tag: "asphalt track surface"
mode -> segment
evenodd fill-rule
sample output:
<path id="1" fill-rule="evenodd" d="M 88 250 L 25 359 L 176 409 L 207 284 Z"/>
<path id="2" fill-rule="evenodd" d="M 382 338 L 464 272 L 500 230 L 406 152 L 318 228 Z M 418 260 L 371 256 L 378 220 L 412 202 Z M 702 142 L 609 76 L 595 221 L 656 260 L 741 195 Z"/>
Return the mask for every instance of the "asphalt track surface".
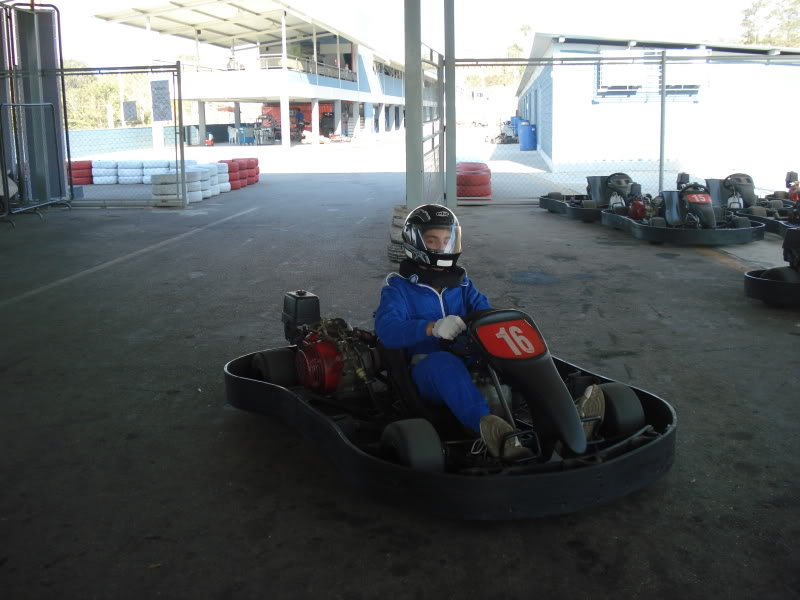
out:
<path id="1" fill-rule="evenodd" d="M 383 279 L 394 267 L 385 254 L 392 205 L 404 202 L 402 173 L 345 175 L 270 175 L 260 184 L 180 210 L 49 209 L 44 220 L 20 215 L 16 229 L 0 224 L 2 340 L 0 347 L 0 595 L 4 598 L 491 598 L 680 598 L 785 599 L 799 596 L 798 447 L 800 316 L 796 311 L 771 309 L 743 295 L 745 261 L 717 250 L 648 245 L 597 223 L 585 224 L 526 205 L 459 208 L 465 239 L 464 267 L 495 306 L 519 307 L 534 316 L 555 356 L 663 396 L 679 415 L 676 461 L 671 473 L 649 488 L 613 503 L 572 515 L 515 522 L 459 522 L 377 503 L 354 492 L 312 443 L 275 421 L 226 406 L 221 366 L 236 356 L 282 344 L 281 299 L 284 291 L 305 287 L 321 296 L 323 315 L 345 317 L 353 326 L 370 327 Z M 780 264 L 780 242 L 771 236 L 757 244 L 774 247 L 775 264 Z"/>

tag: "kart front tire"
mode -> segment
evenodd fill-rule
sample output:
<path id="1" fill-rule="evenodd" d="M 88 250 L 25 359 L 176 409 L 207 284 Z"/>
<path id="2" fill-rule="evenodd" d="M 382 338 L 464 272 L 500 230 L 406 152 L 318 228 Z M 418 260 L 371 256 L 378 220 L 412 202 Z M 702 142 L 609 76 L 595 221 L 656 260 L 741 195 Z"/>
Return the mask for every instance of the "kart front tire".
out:
<path id="1" fill-rule="evenodd" d="M 641 402 L 633 390 L 622 383 L 612 382 L 599 385 L 605 397 L 605 414 L 600 430 L 601 436 L 612 437 L 629 435 L 645 426 L 645 416 Z"/>
<path id="2" fill-rule="evenodd" d="M 748 228 L 752 225 L 747 217 L 738 216 L 733 218 L 733 223 L 735 228 Z"/>
<path id="3" fill-rule="evenodd" d="M 437 432 L 428 420 L 420 418 L 392 422 L 382 432 L 380 443 L 382 450 L 394 460 L 405 466 L 424 471 L 435 472 L 443 472 L 445 464 L 441 441 Z"/>
<path id="4" fill-rule="evenodd" d="M 800 284 L 800 274 L 789 267 L 779 267 L 766 270 L 762 273 L 761 278 L 766 279 L 791 283 Z"/>
<path id="5" fill-rule="evenodd" d="M 284 387 L 289 387 L 297 385 L 298 381 L 295 363 L 295 354 L 290 348 L 277 348 L 255 353 L 252 360 L 251 365 L 255 375 L 263 381 Z"/>

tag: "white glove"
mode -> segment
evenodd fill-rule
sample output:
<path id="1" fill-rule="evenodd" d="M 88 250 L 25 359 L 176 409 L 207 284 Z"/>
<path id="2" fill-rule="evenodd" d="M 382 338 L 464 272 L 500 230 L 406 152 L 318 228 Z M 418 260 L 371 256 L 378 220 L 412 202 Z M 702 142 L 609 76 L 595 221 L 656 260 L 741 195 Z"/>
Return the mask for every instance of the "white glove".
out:
<path id="1" fill-rule="evenodd" d="M 449 340 L 453 340 L 460 333 L 466 329 L 466 325 L 460 316 L 450 315 L 435 322 L 432 329 L 433 336 Z"/>

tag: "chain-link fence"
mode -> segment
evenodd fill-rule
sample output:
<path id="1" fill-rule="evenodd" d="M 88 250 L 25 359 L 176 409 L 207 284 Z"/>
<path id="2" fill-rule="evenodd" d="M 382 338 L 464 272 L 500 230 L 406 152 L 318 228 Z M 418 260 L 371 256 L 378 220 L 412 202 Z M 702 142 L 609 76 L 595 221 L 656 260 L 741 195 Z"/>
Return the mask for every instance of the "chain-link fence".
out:
<path id="1" fill-rule="evenodd" d="M 491 170 L 491 196 L 494 201 L 528 201 L 553 191 L 569 194 L 586 194 L 587 177 L 623 172 L 642 185 L 642 192 L 656 194 L 663 189 L 674 189 L 678 172 L 687 172 L 695 182 L 743 171 L 752 176 L 761 194 L 782 189 L 786 171 L 797 170 L 800 157 L 792 146 L 792 119 L 800 86 L 800 64 L 794 62 L 776 63 L 773 58 L 720 60 L 690 52 L 640 52 L 637 57 L 620 60 L 601 57 L 570 62 L 556 59 L 486 66 L 461 64 L 457 70 L 457 160 L 486 162 Z"/>
<path id="2" fill-rule="evenodd" d="M 183 125 L 183 104 L 180 100 L 180 79 L 177 65 L 149 67 L 64 69 L 68 138 L 71 160 L 67 170 L 74 194 L 72 204 L 88 206 L 185 206 L 180 186 L 173 186 L 168 193 L 154 193 L 152 176 L 179 172 L 183 154 L 181 129 Z M 161 184 L 156 190 L 168 189 Z"/>

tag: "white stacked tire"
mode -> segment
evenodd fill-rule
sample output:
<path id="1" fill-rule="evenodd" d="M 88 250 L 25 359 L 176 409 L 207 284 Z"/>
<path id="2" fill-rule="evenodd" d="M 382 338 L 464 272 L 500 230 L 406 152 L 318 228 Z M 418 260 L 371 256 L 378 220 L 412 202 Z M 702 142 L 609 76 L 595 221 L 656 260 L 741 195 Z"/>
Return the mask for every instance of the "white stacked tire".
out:
<path id="1" fill-rule="evenodd" d="M 179 165 L 181 161 L 172 160 L 168 160 L 168 168 L 171 170 L 177 170 Z M 184 167 L 192 166 L 196 165 L 198 161 L 191 159 L 187 159 L 183 161 Z"/>
<path id="2" fill-rule="evenodd" d="M 226 163 L 214 163 L 217 168 L 217 175 L 219 183 L 220 192 L 225 193 L 231 191 L 231 187 L 229 181 L 229 172 L 228 174 L 229 165 Z"/>
<path id="3" fill-rule="evenodd" d="M 118 161 L 117 165 L 118 171 L 118 184 L 142 184 L 144 175 L 143 168 L 143 161 L 138 160 L 126 160 L 124 161 Z"/>
<path id="4" fill-rule="evenodd" d="M 207 187 L 202 188 L 203 198 L 205 199 L 219 194 L 220 192 L 218 182 L 216 163 L 210 164 L 199 164 L 192 168 L 202 169 L 205 173 L 208 178 Z"/>
<path id="5" fill-rule="evenodd" d="M 116 161 L 98 160 L 92 160 L 92 178 L 94 184 L 118 184 L 118 169 Z"/>
<path id="6" fill-rule="evenodd" d="M 142 162 L 143 166 L 143 183 L 148 184 L 152 183 L 152 175 L 170 174 L 169 160 L 146 160 Z"/>
<path id="7" fill-rule="evenodd" d="M 179 205 L 181 202 L 181 195 L 180 174 L 176 172 L 162 174 L 154 174 L 150 176 L 151 184 L 152 199 L 155 200 L 157 205 Z M 186 169 L 186 177 L 187 203 L 197 202 L 203 199 L 200 189 L 202 172 L 195 170 Z"/>

